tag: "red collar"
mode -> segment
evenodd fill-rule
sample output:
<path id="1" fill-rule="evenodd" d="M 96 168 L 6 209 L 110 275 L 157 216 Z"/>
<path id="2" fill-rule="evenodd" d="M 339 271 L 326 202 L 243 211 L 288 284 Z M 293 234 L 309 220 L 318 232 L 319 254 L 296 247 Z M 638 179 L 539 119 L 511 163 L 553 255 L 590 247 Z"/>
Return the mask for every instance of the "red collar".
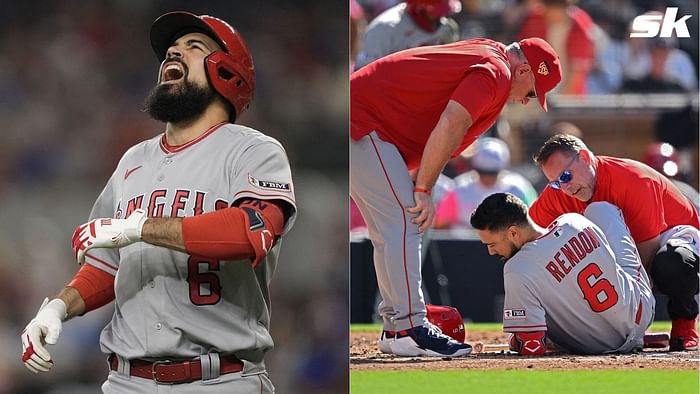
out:
<path id="1" fill-rule="evenodd" d="M 202 140 L 222 126 L 228 123 L 224 121 L 211 127 L 202 134 L 196 138 L 190 141 L 180 145 L 171 145 L 167 143 L 165 131 L 162 135 L 160 142 L 160 146 L 162 150 L 166 153 L 173 153 L 181 151 L 188 147 L 193 145 Z"/>

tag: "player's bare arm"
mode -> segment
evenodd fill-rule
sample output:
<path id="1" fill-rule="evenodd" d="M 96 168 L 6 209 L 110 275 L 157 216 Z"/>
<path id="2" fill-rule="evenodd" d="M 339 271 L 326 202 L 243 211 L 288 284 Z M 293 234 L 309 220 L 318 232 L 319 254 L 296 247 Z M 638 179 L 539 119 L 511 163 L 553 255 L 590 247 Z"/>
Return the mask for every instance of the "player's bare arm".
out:
<path id="1" fill-rule="evenodd" d="M 660 247 L 660 236 L 657 236 L 649 240 L 641 242 L 637 244 L 637 248 L 643 265 L 648 273 L 649 272 L 651 264 L 654 258 Z"/>
<path id="2" fill-rule="evenodd" d="M 143 224 L 142 235 L 142 241 L 154 245 L 164 247 L 182 252 L 186 252 L 185 245 L 182 233 L 182 218 L 150 218 Z"/>
<path id="3" fill-rule="evenodd" d="M 61 299 L 65 303 L 66 307 L 66 316 L 65 321 L 73 317 L 83 315 L 86 311 L 86 306 L 85 302 L 78 291 L 72 287 L 66 286 L 59 292 L 56 298 Z"/>
<path id="4" fill-rule="evenodd" d="M 262 259 L 274 245 L 283 231 L 284 223 L 284 212 L 282 207 L 276 203 L 254 199 L 244 199 L 238 207 L 232 207 L 187 218 L 147 218 L 145 210 L 137 209 L 127 219 L 98 218 L 79 226 L 75 231 L 73 238 L 73 249 L 79 263 L 83 263 L 88 250 L 95 248 L 121 248 L 140 241 L 193 255 L 211 258 L 233 260 L 251 259 L 254 265 Z"/>
<path id="5" fill-rule="evenodd" d="M 431 133 L 426 145 L 416 179 L 416 191 L 415 195 L 416 207 L 408 208 L 408 212 L 419 214 L 411 221 L 415 224 L 419 224 L 419 232 L 425 231 L 431 224 L 434 214 L 434 208 L 432 200 L 429 194 L 420 190 L 431 190 L 444 166 L 463 140 L 466 133 L 472 123 L 471 115 L 463 106 L 455 101 L 450 99 L 436 126 Z"/>

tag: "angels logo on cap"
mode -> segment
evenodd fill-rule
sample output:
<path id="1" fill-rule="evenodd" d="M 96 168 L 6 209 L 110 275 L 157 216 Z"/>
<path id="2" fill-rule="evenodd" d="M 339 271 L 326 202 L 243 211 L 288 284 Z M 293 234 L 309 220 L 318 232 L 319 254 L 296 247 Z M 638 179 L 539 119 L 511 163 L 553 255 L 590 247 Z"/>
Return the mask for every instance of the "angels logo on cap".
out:
<path id="1" fill-rule="evenodd" d="M 533 73 L 535 80 L 535 89 L 538 96 L 538 100 L 545 111 L 547 111 L 546 98 L 546 93 L 554 89 L 561 80 L 562 74 L 559 57 L 552 47 L 546 41 L 539 38 L 527 38 L 522 40 L 518 43 L 529 64 L 533 67 L 538 67 Z"/>

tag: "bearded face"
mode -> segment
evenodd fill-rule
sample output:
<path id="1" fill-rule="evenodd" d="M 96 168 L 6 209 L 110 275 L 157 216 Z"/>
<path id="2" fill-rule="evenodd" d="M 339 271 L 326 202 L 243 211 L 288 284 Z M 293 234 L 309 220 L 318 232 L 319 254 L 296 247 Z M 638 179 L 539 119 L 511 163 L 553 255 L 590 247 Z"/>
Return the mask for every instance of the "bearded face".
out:
<path id="1" fill-rule="evenodd" d="M 174 123 L 184 122 L 195 119 L 203 113 L 210 104 L 214 101 L 216 94 L 212 88 L 207 84 L 200 85 L 188 79 L 189 70 L 185 63 L 175 59 L 168 59 L 163 64 L 163 70 L 159 83 L 151 90 L 144 103 L 145 109 L 152 118 L 163 122 Z M 179 67 L 174 67 L 175 63 Z"/>

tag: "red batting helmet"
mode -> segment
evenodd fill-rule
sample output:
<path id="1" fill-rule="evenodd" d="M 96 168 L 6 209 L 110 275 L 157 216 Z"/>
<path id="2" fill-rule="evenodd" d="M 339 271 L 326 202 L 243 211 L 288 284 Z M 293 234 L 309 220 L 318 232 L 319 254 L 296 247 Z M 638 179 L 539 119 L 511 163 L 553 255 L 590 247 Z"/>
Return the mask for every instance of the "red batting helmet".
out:
<path id="1" fill-rule="evenodd" d="M 678 156 L 673 146 L 667 143 L 654 143 L 648 148 L 644 158 L 644 163 L 661 173 L 669 177 L 675 177 L 678 173 Z"/>
<path id="2" fill-rule="evenodd" d="M 452 15 L 460 12 L 462 8 L 461 0 L 406 0 L 408 6 L 417 9 L 424 9 L 427 13 L 429 15 L 436 17 L 440 17 Z"/>
<path id="3" fill-rule="evenodd" d="M 464 342 L 466 335 L 464 327 L 464 323 L 461 315 L 455 307 L 426 304 L 426 314 L 429 321 L 436 326 L 445 334 L 460 342 Z"/>
<path id="4" fill-rule="evenodd" d="M 198 32 L 205 34 L 217 42 L 221 47 L 223 51 L 214 51 L 205 58 L 205 71 L 208 80 L 213 89 L 232 105 L 235 113 L 231 117 L 233 122 L 244 111 L 248 108 L 255 89 L 255 72 L 252 58 L 244 40 L 238 32 L 226 22 L 218 18 L 206 15 L 197 15 L 182 11 L 177 11 L 164 14 L 155 20 L 151 28 L 150 35 L 151 45 L 161 63 L 165 59 L 167 50 L 176 39 L 187 33 Z"/>

